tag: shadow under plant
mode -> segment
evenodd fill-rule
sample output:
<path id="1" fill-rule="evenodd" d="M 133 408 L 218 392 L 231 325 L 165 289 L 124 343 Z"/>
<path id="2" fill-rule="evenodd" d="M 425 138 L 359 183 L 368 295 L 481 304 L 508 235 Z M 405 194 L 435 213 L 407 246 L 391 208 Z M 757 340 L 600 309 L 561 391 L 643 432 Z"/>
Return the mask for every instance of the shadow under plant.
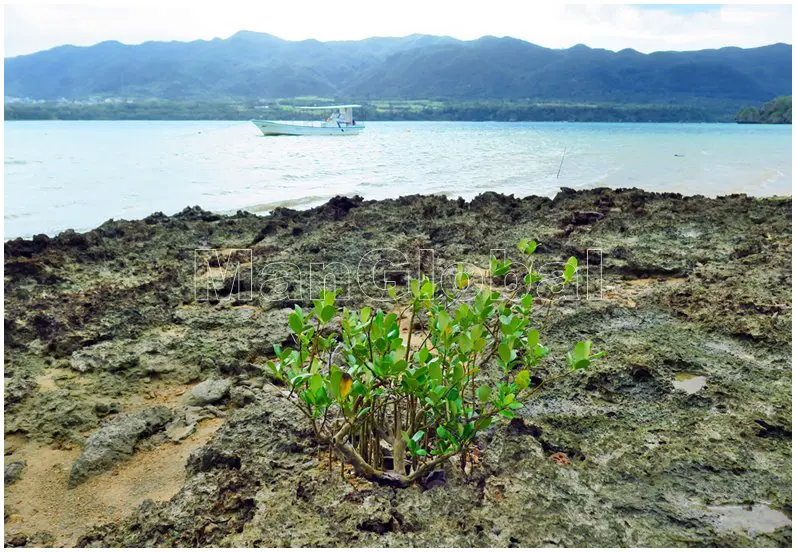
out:
<path id="1" fill-rule="evenodd" d="M 185 484 L 167 502 L 146 501 L 120 521 L 87 529 L 76 541 L 82 545 L 211 545 L 640 546 L 787 545 L 791 543 L 791 199 L 713 198 L 599 189 L 581 192 L 563 191 L 553 200 L 535 197 L 520 199 L 488 193 L 468 202 L 418 196 L 378 202 L 339 198 L 311 211 L 279 210 L 265 218 L 244 213 L 225 218 L 193 208 L 172 217 L 154 215 L 142 221 L 108 222 L 93 232 L 6 243 L 6 432 L 49 446 L 89 447 L 108 426 L 132 424 L 126 416 L 138 414 L 154 423 L 133 424 L 129 456 L 111 461 L 120 470 L 145 450 L 172 446 L 163 435 L 206 415 L 224 418 L 219 430 L 187 459 Z M 201 304 L 193 300 L 193 250 L 198 247 L 251 248 L 257 257 L 306 265 L 333 259 L 355 265 L 366 251 L 389 246 L 408 253 L 433 248 L 440 269 L 463 259 L 487 269 L 489 249 L 506 249 L 527 235 L 538 239 L 537 256 L 559 262 L 595 247 L 603 250 L 603 301 L 562 301 L 551 313 L 545 344 L 560 359 L 573 343 L 587 339 L 610 354 L 584 373 L 562 380 L 517 411 L 517 418 L 496 425 L 476 438 L 477 451 L 464 468 L 449 462 L 441 473 L 403 489 L 362 480 L 334 459 L 331 471 L 307 421 L 285 397 L 285 388 L 269 378 L 265 363 L 274 357 L 272 343 L 290 344 L 289 304 L 249 302 L 239 297 Z M 194 386 L 211 402 L 196 407 L 187 399 L 157 412 L 151 395 L 172 386 Z M 7 534 L 26 535 L 24 521 L 10 524 L 6 513 Z M 351 309 L 367 303 L 353 292 Z"/>

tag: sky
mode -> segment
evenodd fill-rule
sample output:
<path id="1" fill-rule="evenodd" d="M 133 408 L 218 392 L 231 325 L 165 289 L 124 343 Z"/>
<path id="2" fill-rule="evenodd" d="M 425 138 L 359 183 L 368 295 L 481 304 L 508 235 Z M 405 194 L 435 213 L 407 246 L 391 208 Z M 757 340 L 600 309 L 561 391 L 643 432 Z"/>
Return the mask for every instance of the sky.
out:
<path id="1" fill-rule="evenodd" d="M 464 40 L 472 40 L 485 35 L 510 36 L 551 48 L 567 48 L 579 43 L 612 50 L 632 48 L 642 52 L 665 50 L 690 50 L 728 46 L 753 47 L 779 42 L 792 43 L 792 9 L 790 4 L 770 5 L 715 4 L 571 5 L 501 0 L 483 0 L 476 3 L 445 0 L 403 0 L 390 4 L 378 0 L 266 1 L 239 3 L 233 1 L 202 3 L 124 1 L 74 5 L 52 4 L 29 1 L 18 4 L 6 4 L 4 8 L 4 57 L 26 54 L 64 44 L 86 46 L 106 40 L 135 44 L 151 40 L 186 40 L 225 38 L 240 30 L 265 32 L 290 40 L 355 40 L 375 36 L 403 36 L 415 33 L 452 36 Z"/>

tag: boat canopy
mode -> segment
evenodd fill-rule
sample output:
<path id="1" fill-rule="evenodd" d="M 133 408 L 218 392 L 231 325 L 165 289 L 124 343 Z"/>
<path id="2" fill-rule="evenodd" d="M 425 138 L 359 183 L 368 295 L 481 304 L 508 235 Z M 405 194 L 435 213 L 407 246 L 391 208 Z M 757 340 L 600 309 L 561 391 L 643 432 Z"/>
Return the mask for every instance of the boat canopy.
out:
<path id="1" fill-rule="evenodd" d="M 342 120 L 345 124 L 350 125 L 354 124 L 353 113 L 353 108 L 362 106 L 358 104 L 343 104 L 341 105 L 319 106 L 296 106 L 296 109 L 303 110 L 338 110 L 339 113 L 338 117 L 338 121 Z M 328 120 L 331 121 L 334 117 L 334 116 Z"/>

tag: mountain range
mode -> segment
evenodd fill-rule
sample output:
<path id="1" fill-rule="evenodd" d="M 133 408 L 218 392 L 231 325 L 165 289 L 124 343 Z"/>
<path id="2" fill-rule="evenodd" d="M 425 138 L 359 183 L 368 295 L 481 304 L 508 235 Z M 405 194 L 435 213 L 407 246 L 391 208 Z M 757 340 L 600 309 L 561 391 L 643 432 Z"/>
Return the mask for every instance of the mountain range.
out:
<path id="1" fill-rule="evenodd" d="M 780 43 L 751 49 L 731 47 L 701 51 L 640 53 L 630 48 L 616 52 L 579 45 L 566 49 L 549 49 L 513 38 L 489 36 L 470 41 L 424 35 L 413 35 L 401 38 L 373 38 L 356 41 L 287 41 L 269 34 L 241 31 L 226 39 L 200 40 L 189 42 L 149 42 L 130 46 L 112 40 L 87 47 L 61 46 L 49 50 L 5 59 L 5 96 L 51 100 L 97 97 L 152 98 L 172 100 L 269 99 L 311 96 L 368 100 L 384 99 L 519 100 L 674 104 L 678 105 L 720 102 L 729 105 L 757 104 L 777 96 L 792 94 L 792 46 Z"/>

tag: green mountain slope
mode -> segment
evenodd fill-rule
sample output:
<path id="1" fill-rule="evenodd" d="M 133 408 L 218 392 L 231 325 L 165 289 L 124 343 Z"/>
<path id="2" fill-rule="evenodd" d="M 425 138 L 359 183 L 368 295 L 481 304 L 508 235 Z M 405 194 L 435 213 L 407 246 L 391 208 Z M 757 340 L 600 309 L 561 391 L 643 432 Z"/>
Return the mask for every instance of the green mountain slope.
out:
<path id="1" fill-rule="evenodd" d="M 311 96 L 370 99 L 489 99 L 656 103 L 661 104 L 704 104 L 720 102 L 737 107 L 791 93 L 791 45 L 779 44 L 753 49 L 726 48 L 691 52 L 661 52 L 646 55 L 632 50 L 612 52 L 580 45 L 564 50 L 549 49 L 511 38 L 485 37 L 474 41 L 419 35 L 337 42 L 286 41 L 271 35 L 242 31 L 227 39 L 186 42 L 149 42 L 136 46 L 107 41 L 90 47 L 65 46 L 29 55 L 5 59 L 5 96 L 45 99 L 103 97 L 156 98 L 175 100 L 209 100 Z"/>

